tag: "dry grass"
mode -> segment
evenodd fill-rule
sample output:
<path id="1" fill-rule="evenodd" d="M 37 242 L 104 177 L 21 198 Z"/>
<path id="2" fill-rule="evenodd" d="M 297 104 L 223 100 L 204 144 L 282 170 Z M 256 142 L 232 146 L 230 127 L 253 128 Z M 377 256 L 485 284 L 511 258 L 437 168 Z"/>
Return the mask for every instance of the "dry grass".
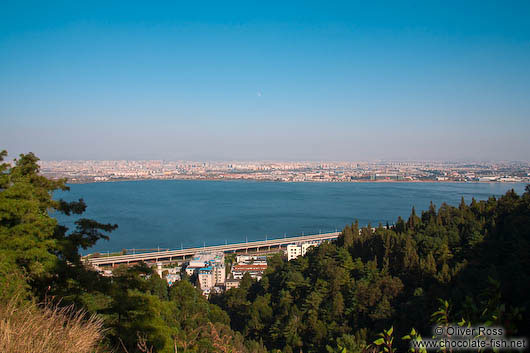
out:
<path id="1" fill-rule="evenodd" d="M 91 353 L 99 351 L 99 344 L 103 337 L 103 325 L 102 320 L 94 316 L 88 316 L 84 311 L 76 311 L 71 307 L 62 308 L 50 305 L 43 305 L 37 306 L 31 303 L 17 304 L 16 298 L 5 304 L 0 304 L 0 352 L 5 353 L 55 353 L 59 352 L 70 353 Z"/>

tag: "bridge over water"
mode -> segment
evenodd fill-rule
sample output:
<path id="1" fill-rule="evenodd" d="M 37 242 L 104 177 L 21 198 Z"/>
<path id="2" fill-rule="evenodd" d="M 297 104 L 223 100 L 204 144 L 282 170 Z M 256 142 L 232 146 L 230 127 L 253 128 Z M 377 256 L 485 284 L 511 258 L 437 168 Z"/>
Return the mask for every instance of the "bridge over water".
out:
<path id="1" fill-rule="evenodd" d="M 112 266 L 120 264 L 127 264 L 136 263 L 142 261 L 146 262 L 153 261 L 157 262 L 162 261 L 170 261 L 183 260 L 199 252 L 246 252 L 250 251 L 255 252 L 286 248 L 289 244 L 298 244 L 306 242 L 319 241 L 329 241 L 338 238 L 340 231 L 331 233 L 307 235 L 247 242 L 212 246 L 191 248 L 176 250 L 168 250 L 142 253 L 102 257 L 84 257 L 90 264 L 98 266 Z"/>

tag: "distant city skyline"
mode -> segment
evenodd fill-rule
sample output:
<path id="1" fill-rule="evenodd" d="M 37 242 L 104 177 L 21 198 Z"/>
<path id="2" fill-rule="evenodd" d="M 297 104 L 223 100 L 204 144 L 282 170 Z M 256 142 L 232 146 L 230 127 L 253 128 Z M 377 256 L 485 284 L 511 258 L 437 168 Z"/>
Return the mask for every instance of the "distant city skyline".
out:
<path id="1" fill-rule="evenodd" d="M 419 182 L 423 181 L 458 182 L 507 182 L 518 183 L 530 181 L 530 162 L 487 163 L 423 162 L 274 162 L 253 161 L 249 162 L 234 161 L 230 162 L 165 161 L 40 161 L 41 173 L 52 178 L 67 178 L 70 183 L 78 183 L 154 179 L 165 180 L 244 180 L 298 182 L 331 182 L 396 181 Z"/>
<path id="2" fill-rule="evenodd" d="M 170 160 L 225 161 L 229 160 L 314 161 L 432 160 L 441 161 L 530 161 L 530 1 L 383 2 L 360 4 L 349 2 L 205 2 L 197 3 L 165 2 L 154 4 L 132 1 L 103 2 L 7 1 L 0 12 L 0 150 L 7 149 L 11 158 L 31 151 L 44 160 Z"/>

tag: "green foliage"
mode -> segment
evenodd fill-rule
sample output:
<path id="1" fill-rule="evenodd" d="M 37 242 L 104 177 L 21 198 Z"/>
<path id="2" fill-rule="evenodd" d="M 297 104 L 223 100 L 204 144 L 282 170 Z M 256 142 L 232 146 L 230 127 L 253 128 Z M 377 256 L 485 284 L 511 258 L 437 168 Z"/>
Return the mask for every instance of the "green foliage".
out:
<path id="1" fill-rule="evenodd" d="M 369 339 L 375 340 L 378 331 L 385 335 L 384 327 L 394 326 L 402 337 L 413 327 L 425 332 L 430 332 L 430 313 L 437 323 L 448 325 L 451 319 L 466 317 L 467 322 L 492 323 L 508 328 L 511 333 L 527 334 L 530 303 L 527 293 L 530 288 L 530 186 L 521 197 L 512 191 L 498 199 L 492 198 L 479 202 L 473 199 L 470 205 L 462 201 L 458 208 L 444 204 L 437 210 L 433 204 L 419 216 L 414 208 L 406 222 L 399 218 L 394 226 L 372 230 L 370 225 L 359 230 L 357 222 L 345 227 L 336 243 L 325 243 L 303 256 L 289 262 L 277 259 L 261 281 L 227 293 L 214 299 L 231 317 L 232 327 L 247 337 L 255 339 L 262 338 L 265 345 L 270 349 L 311 352 L 330 351 L 363 351 Z M 352 339 L 352 333 L 365 331 L 364 338 Z M 380 337 L 387 350 L 395 349 L 384 337 Z M 438 302 L 441 293 L 450 293 L 446 301 Z M 396 343 L 399 349 L 409 349 L 402 341 Z M 419 339 L 418 330 L 414 333 L 409 339 Z M 450 312 L 449 301 L 455 303 Z"/>
<path id="2" fill-rule="evenodd" d="M 449 305 L 448 301 L 440 299 L 439 298 L 440 305 L 438 309 L 438 310 L 431 314 L 431 319 L 433 323 L 435 323 L 440 326 L 444 326 L 446 327 L 450 324 L 449 311 Z"/>
<path id="3" fill-rule="evenodd" d="M 117 347 L 125 347 L 128 352 L 137 352 L 139 337 L 141 337 L 146 345 L 157 352 L 173 352 L 177 349 L 188 352 L 216 352 L 220 348 L 235 351 L 244 352 L 248 350 L 241 335 L 233 332 L 229 326 L 229 316 L 217 306 L 209 303 L 188 281 L 180 281 L 168 288 L 166 282 L 160 279 L 152 269 L 141 264 L 131 268 L 124 267 L 118 268 L 114 271 L 112 289 L 106 306 L 99 308 L 99 312 L 104 315 L 106 323 L 110 329 L 109 338 L 112 344 Z M 245 342 L 259 351 L 261 346 L 256 342 Z"/>
<path id="4" fill-rule="evenodd" d="M 409 341 L 421 342 L 422 338 L 420 334 L 413 328 L 412 328 L 409 334 L 402 337 L 402 340 Z M 427 353 L 427 352 L 426 348 L 422 347 L 420 348 L 416 348 L 410 347 L 408 352 L 415 353 Z"/>
<path id="5" fill-rule="evenodd" d="M 6 163 L 0 164 L 0 257 L 1 261 L 0 270 L 9 273 L 20 273 L 19 280 L 23 278 L 37 297 L 67 293 L 71 294 L 75 286 L 79 291 L 89 284 L 80 282 L 87 278 L 79 253 L 79 249 L 85 249 L 93 245 L 100 239 L 108 238 L 105 232 L 111 232 L 117 225 L 101 224 L 95 221 L 82 218 L 75 221 L 76 227 L 70 234 L 67 228 L 58 224 L 57 220 L 50 216 L 50 212 L 59 212 L 69 215 L 73 214 L 80 215 L 87 208 L 83 200 L 70 202 L 52 199 L 52 193 L 57 190 L 68 190 L 64 179 L 51 180 L 39 175 L 38 157 L 31 153 L 18 157 L 13 166 Z M 7 154 L 4 150 L 0 155 L 0 163 Z"/>
<path id="6" fill-rule="evenodd" d="M 24 301 L 30 298 L 30 288 L 21 270 L 15 265 L 4 258 L 0 258 L 0 304 L 4 304 L 10 302 L 16 295 L 20 301 Z"/>
<path id="7" fill-rule="evenodd" d="M 372 344 L 373 347 L 376 347 L 377 351 L 389 353 L 393 353 L 394 351 L 393 347 L 392 347 L 394 339 L 393 334 L 393 327 L 391 327 L 391 328 L 387 330 L 383 330 L 383 332 L 378 334 L 379 338 L 376 339 Z"/>

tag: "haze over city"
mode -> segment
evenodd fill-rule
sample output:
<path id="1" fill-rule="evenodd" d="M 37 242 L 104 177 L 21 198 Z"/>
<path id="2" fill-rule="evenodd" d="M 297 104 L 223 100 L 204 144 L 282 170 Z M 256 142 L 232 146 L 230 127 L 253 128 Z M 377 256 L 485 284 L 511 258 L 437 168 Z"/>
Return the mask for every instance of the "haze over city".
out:
<path id="1" fill-rule="evenodd" d="M 201 3 L 168 2 L 155 8 L 145 2 L 67 2 L 7 1 L 0 14 L 0 147 L 8 150 L 11 157 L 31 150 L 44 160 L 136 160 L 155 159 L 178 160 L 362 160 L 385 159 L 414 160 L 530 160 L 530 96 L 530 2 L 513 0 L 501 6 L 491 1 L 381 3 L 357 5 L 348 2 L 328 4 L 313 2 L 263 2 Z"/>

